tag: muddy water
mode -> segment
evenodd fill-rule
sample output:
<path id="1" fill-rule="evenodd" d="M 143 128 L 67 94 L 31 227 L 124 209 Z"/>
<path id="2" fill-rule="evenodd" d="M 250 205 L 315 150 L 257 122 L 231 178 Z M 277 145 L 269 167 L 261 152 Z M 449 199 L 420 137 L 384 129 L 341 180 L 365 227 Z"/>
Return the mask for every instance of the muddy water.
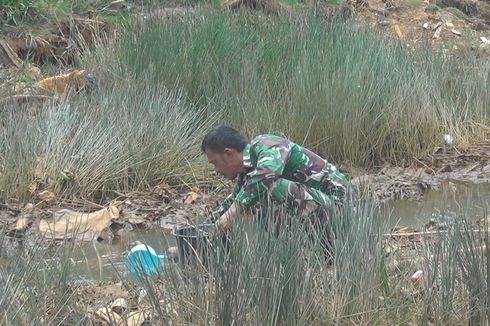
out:
<path id="1" fill-rule="evenodd" d="M 127 273 L 125 263 L 125 256 L 131 247 L 131 243 L 137 240 L 142 242 L 155 249 L 158 254 L 163 254 L 169 246 L 175 246 L 175 239 L 170 233 L 155 229 L 148 230 L 137 230 L 129 232 L 120 238 L 114 239 L 110 242 L 77 242 L 70 253 L 71 257 L 70 261 L 74 277 L 90 280 L 111 281 L 117 281 L 121 278 L 125 278 Z M 52 259 L 57 260 L 60 258 L 56 254 Z"/>
<path id="2" fill-rule="evenodd" d="M 393 226 L 397 224 L 414 228 L 420 229 L 431 220 L 440 221 L 449 218 L 457 218 L 459 212 L 464 211 L 467 218 L 472 221 L 476 221 L 486 216 L 490 203 L 490 184 L 475 184 L 453 183 L 448 182 L 442 185 L 439 191 L 430 190 L 424 196 L 422 200 L 415 201 L 411 200 L 406 200 L 386 203 L 386 207 L 390 217 L 390 225 Z"/>
<path id="3" fill-rule="evenodd" d="M 456 217 L 458 211 L 464 208 L 468 217 L 475 221 L 482 218 L 490 195 L 490 185 L 460 184 L 447 183 L 438 191 L 429 191 L 420 201 L 406 200 L 387 203 L 385 207 L 390 219 L 389 223 L 391 227 L 397 224 L 420 229 L 430 220 L 440 220 L 443 216 L 450 217 Z M 117 280 L 121 277 L 125 277 L 126 273 L 124 261 L 125 255 L 132 241 L 138 240 L 152 247 L 159 253 L 163 253 L 170 246 L 175 245 L 175 240 L 173 236 L 160 230 L 153 229 L 151 230 L 138 230 L 129 232 L 120 238 L 108 243 L 77 243 L 72 256 L 73 271 L 77 277 L 93 280 Z"/>

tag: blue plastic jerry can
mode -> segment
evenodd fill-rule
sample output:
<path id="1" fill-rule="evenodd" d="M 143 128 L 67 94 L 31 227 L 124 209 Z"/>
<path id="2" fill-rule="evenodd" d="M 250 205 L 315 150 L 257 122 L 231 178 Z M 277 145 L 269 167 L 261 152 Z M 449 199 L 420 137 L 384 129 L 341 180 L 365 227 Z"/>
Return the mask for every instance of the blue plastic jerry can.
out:
<path id="1" fill-rule="evenodd" d="M 130 276 L 136 279 L 139 279 L 145 275 L 149 276 L 157 274 L 157 270 L 159 266 L 163 264 L 167 259 L 167 255 L 158 255 L 155 250 L 151 247 L 145 244 L 139 244 L 131 248 L 126 258 L 126 266 Z"/>

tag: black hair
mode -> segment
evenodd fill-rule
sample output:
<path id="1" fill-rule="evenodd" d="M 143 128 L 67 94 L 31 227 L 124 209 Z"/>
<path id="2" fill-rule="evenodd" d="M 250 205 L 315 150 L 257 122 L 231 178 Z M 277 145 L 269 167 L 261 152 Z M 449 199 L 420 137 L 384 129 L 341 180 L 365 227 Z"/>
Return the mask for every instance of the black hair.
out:
<path id="1" fill-rule="evenodd" d="M 201 149 L 204 153 L 207 148 L 215 152 L 219 153 L 223 152 L 225 148 L 232 148 L 240 152 L 242 152 L 248 142 L 246 138 L 238 131 L 230 126 L 224 125 L 219 125 L 208 132 L 204 138 L 201 145 Z"/>

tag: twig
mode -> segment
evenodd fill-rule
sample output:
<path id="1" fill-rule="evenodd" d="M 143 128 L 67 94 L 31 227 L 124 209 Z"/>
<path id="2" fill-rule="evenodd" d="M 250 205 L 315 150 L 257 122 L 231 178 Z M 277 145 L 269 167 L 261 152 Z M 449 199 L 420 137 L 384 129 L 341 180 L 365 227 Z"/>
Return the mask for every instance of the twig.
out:
<path id="1" fill-rule="evenodd" d="M 433 171 L 435 170 L 433 169 L 429 166 L 415 157 L 413 157 L 415 161 L 421 164 L 426 168 L 430 169 L 434 175 L 437 172 Z"/>
<path id="2" fill-rule="evenodd" d="M 14 52 L 8 44 L 8 43 L 3 40 L 0 40 L 0 45 L 3 49 L 13 64 L 18 68 L 20 68 L 22 64 L 22 62 L 15 52 Z"/>
<path id="3" fill-rule="evenodd" d="M 0 100 L 0 106 L 1 106 L 11 101 L 15 100 L 19 101 L 20 100 L 28 100 L 32 99 L 49 100 L 53 100 L 54 98 L 55 97 L 44 95 L 30 95 L 22 94 L 18 94 L 16 95 L 12 95 Z"/>
<path id="4" fill-rule="evenodd" d="M 383 237 L 400 237 L 419 236 L 428 236 L 438 234 L 446 234 L 450 232 L 447 230 L 438 230 L 436 231 L 427 231 L 413 232 L 397 233 L 393 233 L 383 234 Z M 490 232 L 490 229 L 488 230 L 473 229 L 472 232 L 478 233 L 483 232 Z"/>

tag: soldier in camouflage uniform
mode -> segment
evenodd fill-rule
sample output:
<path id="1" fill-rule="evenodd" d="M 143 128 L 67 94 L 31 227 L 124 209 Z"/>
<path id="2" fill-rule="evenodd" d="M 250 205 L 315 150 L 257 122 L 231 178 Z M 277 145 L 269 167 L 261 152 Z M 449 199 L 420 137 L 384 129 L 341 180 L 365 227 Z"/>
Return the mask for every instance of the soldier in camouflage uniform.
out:
<path id="1" fill-rule="evenodd" d="M 218 231 L 216 235 L 224 235 L 229 229 L 235 216 L 242 210 L 258 204 L 266 207 L 269 200 L 279 203 L 300 214 L 306 213 L 315 219 L 315 224 L 325 231 L 326 235 L 321 242 L 330 254 L 331 239 L 328 235 L 328 226 L 330 217 L 338 210 L 350 192 L 350 184 L 347 177 L 334 166 L 321 157 L 309 150 L 287 139 L 271 134 L 260 135 L 249 143 L 238 131 L 230 127 L 222 125 L 210 131 L 205 137 L 202 143 L 201 148 L 217 172 L 232 180 L 239 179 L 233 192 L 212 215 L 211 222 L 215 223 Z M 169 253 L 177 257 L 177 248 L 170 248 Z"/>
<path id="2" fill-rule="evenodd" d="M 270 199 L 298 212 L 302 212 L 315 206 L 317 216 L 321 223 L 327 224 L 329 219 L 342 204 L 350 190 L 350 184 L 347 177 L 334 166 L 321 157 L 309 150 L 284 138 L 271 134 L 260 135 L 248 143 L 239 132 L 228 126 L 219 126 L 209 132 L 203 140 L 202 147 L 210 163 L 214 165 L 217 172 L 230 179 L 239 178 L 233 193 L 227 198 L 213 215 L 212 221 L 224 232 L 228 230 L 234 217 L 239 210 L 249 208 L 258 203 L 263 203 Z"/>

